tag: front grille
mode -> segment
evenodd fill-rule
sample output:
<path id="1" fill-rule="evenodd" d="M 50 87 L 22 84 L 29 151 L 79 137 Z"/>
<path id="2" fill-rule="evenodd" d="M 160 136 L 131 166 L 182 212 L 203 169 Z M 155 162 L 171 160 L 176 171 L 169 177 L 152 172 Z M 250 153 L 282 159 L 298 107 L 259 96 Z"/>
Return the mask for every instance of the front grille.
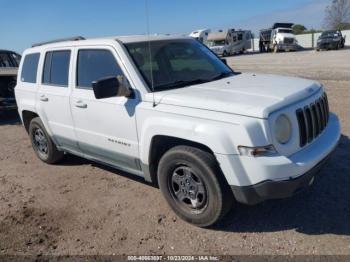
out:
<path id="1" fill-rule="evenodd" d="M 328 98 L 325 92 L 320 98 L 309 105 L 305 106 L 304 108 L 300 108 L 296 110 L 296 116 L 298 121 L 299 129 L 300 143 L 300 147 L 303 147 L 309 143 L 310 143 L 321 134 L 326 127 L 328 123 L 329 119 L 329 111 Z"/>
<path id="2" fill-rule="evenodd" d="M 292 38 L 284 38 L 284 43 L 287 44 L 293 44 L 294 43 L 294 39 Z"/>

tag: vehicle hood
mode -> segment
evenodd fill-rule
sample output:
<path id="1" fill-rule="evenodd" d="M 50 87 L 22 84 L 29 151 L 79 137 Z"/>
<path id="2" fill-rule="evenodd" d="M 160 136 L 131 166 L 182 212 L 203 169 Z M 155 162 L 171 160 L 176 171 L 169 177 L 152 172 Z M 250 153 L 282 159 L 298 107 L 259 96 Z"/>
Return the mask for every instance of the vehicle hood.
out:
<path id="1" fill-rule="evenodd" d="M 268 118 L 269 114 L 281 108 L 307 98 L 318 92 L 322 88 L 320 84 L 316 82 L 308 80 L 290 77 L 261 74 L 242 73 L 216 81 L 170 90 L 153 93 L 156 104 L 163 104 L 207 110 L 242 115 L 259 118 Z M 153 101 L 152 93 L 146 94 L 146 101 Z"/>
<path id="2" fill-rule="evenodd" d="M 224 45 L 216 45 L 208 47 L 213 50 L 219 49 L 223 49 L 224 47 Z"/>
<path id="3" fill-rule="evenodd" d="M 338 41 L 342 38 L 338 37 L 321 37 L 317 40 L 324 42 Z"/>

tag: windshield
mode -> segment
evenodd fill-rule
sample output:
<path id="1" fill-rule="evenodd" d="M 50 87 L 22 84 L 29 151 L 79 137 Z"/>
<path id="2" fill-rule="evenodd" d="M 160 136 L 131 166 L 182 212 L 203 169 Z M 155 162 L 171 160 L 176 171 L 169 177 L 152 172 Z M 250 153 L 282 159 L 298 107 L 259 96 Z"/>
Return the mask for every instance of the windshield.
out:
<path id="1" fill-rule="evenodd" d="M 338 37 L 339 35 L 340 34 L 336 31 L 326 31 L 322 33 L 321 38 L 334 37 Z"/>
<path id="2" fill-rule="evenodd" d="M 210 47 L 215 46 L 224 46 L 226 42 L 224 39 L 222 40 L 214 40 L 216 41 L 212 40 L 208 41 L 208 44 Z"/>
<path id="3" fill-rule="evenodd" d="M 126 47 L 141 74 L 151 89 L 153 80 L 153 91 L 158 91 L 188 86 L 189 85 L 202 83 L 217 80 L 228 76 L 233 75 L 233 71 L 226 65 L 213 53 L 204 45 L 195 40 L 187 39 L 182 40 L 169 40 L 151 41 L 150 46 L 151 56 L 149 52 L 149 42 L 127 43 Z"/>
<path id="4" fill-rule="evenodd" d="M 294 32 L 290 29 L 280 29 L 279 28 L 278 33 L 291 33 Z"/>

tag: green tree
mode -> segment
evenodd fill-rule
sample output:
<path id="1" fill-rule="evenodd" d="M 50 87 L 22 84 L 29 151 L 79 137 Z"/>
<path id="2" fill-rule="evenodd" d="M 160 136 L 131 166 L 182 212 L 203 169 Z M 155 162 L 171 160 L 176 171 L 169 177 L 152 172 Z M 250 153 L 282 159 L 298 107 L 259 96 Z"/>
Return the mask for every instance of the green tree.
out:
<path id="1" fill-rule="evenodd" d="M 298 24 L 294 24 L 296 25 L 293 25 L 292 29 L 294 34 L 296 34 L 296 35 L 304 33 L 307 29 L 304 25 Z"/>

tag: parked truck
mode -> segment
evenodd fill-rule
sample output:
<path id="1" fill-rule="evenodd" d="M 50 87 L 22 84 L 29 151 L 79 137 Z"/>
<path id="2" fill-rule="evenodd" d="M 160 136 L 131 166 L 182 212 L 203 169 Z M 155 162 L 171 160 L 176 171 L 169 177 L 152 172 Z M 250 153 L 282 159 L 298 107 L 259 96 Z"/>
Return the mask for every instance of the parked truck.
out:
<path id="1" fill-rule="evenodd" d="M 319 36 L 316 49 L 317 51 L 322 50 L 330 50 L 332 49 L 337 50 L 345 47 L 345 36 L 343 36 L 341 31 L 339 30 L 327 30 L 329 31 L 325 31 Z"/>
<path id="2" fill-rule="evenodd" d="M 274 51 L 272 52 L 287 51 L 297 51 L 298 47 L 297 41 L 292 29 L 293 23 L 275 23 L 272 27 L 268 29 L 264 29 L 260 31 L 259 48 L 260 52 L 269 52 Z"/>
<path id="3" fill-rule="evenodd" d="M 16 85 L 18 67 L 21 57 L 20 55 L 14 52 L 6 50 L 0 50 L 0 113 L 17 108 L 15 99 L 14 94 L 14 88 Z"/>
<path id="4" fill-rule="evenodd" d="M 216 54 L 222 56 L 226 56 L 235 54 L 239 53 L 243 53 L 247 50 L 251 48 L 251 42 L 252 36 L 251 31 L 247 30 L 243 30 L 227 29 L 229 30 L 209 33 L 208 37 L 207 42 L 208 47 Z"/>

